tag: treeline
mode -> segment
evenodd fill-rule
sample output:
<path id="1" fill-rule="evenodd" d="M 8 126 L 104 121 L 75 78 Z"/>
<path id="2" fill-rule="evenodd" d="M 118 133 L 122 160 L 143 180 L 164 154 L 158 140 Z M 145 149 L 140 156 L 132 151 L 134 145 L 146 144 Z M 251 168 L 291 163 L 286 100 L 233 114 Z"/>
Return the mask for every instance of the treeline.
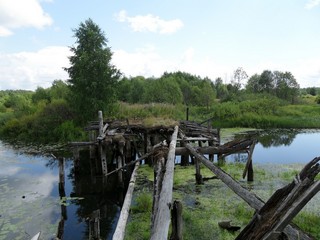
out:
<path id="1" fill-rule="evenodd" d="M 266 70 L 260 74 L 256 74 L 249 78 L 246 73 L 241 67 L 235 70 L 230 83 L 224 83 L 222 79 L 218 78 L 214 80 L 207 78 L 203 78 L 184 72 L 165 73 L 159 78 L 145 78 L 141 76 L 128 78 L 124 78 L 120 80 L 117 88 L 118 100 L 130 103 L 148 103 L 153 102 L 158 103 L 181 104 L 197 106 L 204 106 L 208 107 L 216 101 L 225 102 L 240 99 L 243 94 L 267 94 L 292 103 L 297 103 L 300 92 L 300 87 L 293 75 L 289 72 L 272 71 Z M 246 84 L 242 82 L 247 81 Z"/>

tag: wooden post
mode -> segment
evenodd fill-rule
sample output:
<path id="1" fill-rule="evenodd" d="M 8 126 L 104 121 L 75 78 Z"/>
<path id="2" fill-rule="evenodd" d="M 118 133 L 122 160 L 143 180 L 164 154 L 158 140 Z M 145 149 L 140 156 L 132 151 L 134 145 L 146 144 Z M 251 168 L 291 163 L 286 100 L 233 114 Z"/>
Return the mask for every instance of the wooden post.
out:
<path id="1" fill-rule="evenodd" d="M 189 164 L 189 154 L 187 153 L 183 154 L 181 154 L 181 166 L 188 166 Z M 181 140 L 181 145 L 184 146 L 184 142 L 182 141 Z"/>
<path id="2" fill-rule="evenodd" d="M 174 173 L 175 157 L 175 150 L 177 138 L 178 130 L 178 126 L 176 126 L 170 143 L 168 155 L 166 165 L 166 171 L 164 175 L 159 201 L 159 205 L 156 211 L 156 214 L 153 226 L 151 230 L 151 240 L 165 240 L 168 238 L 168 234 L 170 222 L 170 213 L 172 202 L 173 177 Z"/>
<path id="3" fill-rule="evenodd" d="M 172 212 L 171 216 L 172 220 L 172 232 L 170 238 L 170 240 L 181 240 L 183 239 L 182 230 L 183 226 L 182 225 L 182 204 L 180 201 L 176 200 L 175 200 L 173 204 Z"/>
<path id="4" fill-rule="evenodd" d="M 199 184 L 203 184 L 203 180 L 200 170 L 200 163 L 198 159 L 195 159 L 195 165 L 196 173 L 195 175 L 196 179 L 196 183 Z M 202 147 L 202 144 L 200 140 L 198 143 L 199 147 Z"/>
<path id="5" fill-rule="evenodd" d="M 248 151 L 248 157 L 247 162 L 245 168 L 243 172 L 243 177 L 244 179 L 247 174 L 247 181 L 250 182 L 248 181 L 253 181 L 254 179 L 253 174 L 254 176 L 253 170 L 252 157 L 254 149 L 256 142 L 257 141 L 253 141 L 253 142 L 250 147 Z"/>
<path id="6" fill-rule="evenodd" d="M 189 121 L 189 107 L 187 104 L 186 111 L 186 121 Z"/>
<path id="7" fill-rule="evenodd" d="M 198 159 L 196 157 L 195 161 L 196 175 L 195 173 L 196 179 L 196 183 L 199 184 L 203 184 L 203 178 L 200 172 L 200 163 Z"/>
<path id="8" fill-rule="evenodd" d="M 103 116 L 102 111 L 100 111 L 98 112 L 99 126 L 99 137 L 102 137 L 104 135 L 103 128 L 104 127 L 103 120 Z"/>
<path id="9" fill-rule="evenodd" d="M 208 121 L 208 131 L 209 135 L 211 133 L 212 125 L 212 121 L 210 118 Z M 213 162 L 214 160 L 214 156 L 213 154 L 209 154 L 209 160 Z M 208 140 L 208 144 L 209 148 L 211 146 L 213 146 L 213 142 L 212 140 Z M 211 137 L 215 137 L 213 135 L 213 133 Z"/>
<path id="10" fill-rule="evenodd" d="M 124 203 L 123 203 L 120 215 L 116 228 L 115 232 L 112 239 L 115 240 L 120 240 L 124 239 L 125 230 L 127 222 L 129 215 L 134 188 L 137 175 L 137 171 L 140 163 L 138 162 L 136 162 L 135 167 L 132 173 L 129 184 L 127 192 L 125 198 Z"/>
<path id="11" fill-rule="evenodd" d="M 89 240 L 99 240 L 100 238 L 100 211 L 99 209 L 94 211 L 91 214 L 89 222 Z"/>
<path id="12" fill-rule="evenodd" d="M 74 166 L 75 172 L 79 172 L 80 168 L 80 155 L 79 150 L 77 147 L 73 149 L 73 154 Z"/>
<path id="13" fill-rule="evenodd" d="M 186 144 L 186 147 L 190 152 L 193 155 L 197 158 L 207 167 L 223 182 L 232 190 L 245 201 L 253 208 L 256 210 L 260 210 L 264 205 L 264 202 L 252 192 L 243 187 L 235 180 L 229 175 L 220 168 L 201 155 L 196 151 L 194 149 L 190 144 Z M 288 224 L 284 230 L 286 234 L 291 236 L 295 236 L 297 238 L 293 238 L 291 239 L 311 240 L 311 238 L 303 232 L 300 230 Z M 300 238 L 297 237 L 299 236 Z"/>
<path id="14" fill-rule="evenodd" d="M 65 178 L 64 163 L 64 158 L 60 158 L 58 159 L 59 163 L 59 193 L 60 191 L 60 190 L 64 192 L 65 192 L 64 187 L 65 189 Z"/>
<path id="15" fill-rule="evenodd" d="M 118 185 L 120 188 L 124 188 L 123 175 L 123 171 L 119 170 L 121 171 L 118 171 Z M 122 160 L 121 156 L 118 156 L 117 159 L 117 166 L 118 170 L 120 167 L 121 169 L 123 165 L 122 164 Z"/>

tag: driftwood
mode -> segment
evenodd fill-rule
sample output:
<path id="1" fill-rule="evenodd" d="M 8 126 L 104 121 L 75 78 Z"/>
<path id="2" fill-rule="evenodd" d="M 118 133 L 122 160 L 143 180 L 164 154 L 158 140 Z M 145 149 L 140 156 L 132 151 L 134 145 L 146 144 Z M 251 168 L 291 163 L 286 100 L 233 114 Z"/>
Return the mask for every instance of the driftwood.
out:
<path id="1" fill-rule="evenodd" d="M 194 156 L 198 159 L 207 167 L 223 182 L 232 190 L 252 207 L 256 210 L 260 210 L 264 206 L 264 202 L 257 196 L 252 192 L 243 187 L 235 180 L 229 175 L 220 168 L 211 162 L 203 156 L 196 151 L 190 144 L 186 143 L 185 146 L 190 152 Z M 308 240 L 313 239 L 295 226 L 288 225 L 284 228 L 284 232 L 293 239 Z"/>
<path id="2" fill-rule="evenodd" d="M 137 170 L 139 166 L 139 162 L 136 162 L 136 164 L 131 176 L 130 181 L 128 188 L 123 205 L 121 211 L 120 215 L 115 232 L 113 236 L 113 239 L 116 240 L 120 240 L 124 239 L 126 224 L 128 219 L 133 193 L 135 183 L 137 174 Z"/>
<path id="3" fill-rule="evenodd" d="M 304 167 L 304 168 L 295 178 L 290 184 L 276 191 L 261 209 L 256 213 L 251 221 L 236 239 L 240 240 L 261 239 L 279 239 L 284 229 L 315 194 L 320 191 L 320 181 L 314 181 L 315 176 L 320 172 L 320 164 L 319 166 L 320 157 L 314 159 Z"/>
<path id="4" fill-rule="evenodd" d="M 168 238 L 168 234 L 170 222 L 170 213 L 172 202 L 173 177 L 174 173 L 175 155 L 175 150 L 177 138 L 178 130 L 178 126 L 176 126 L 170 142 L 168 155 L 166 163 L 166 168 L 163 179 L 161 189 L 160 196 L 158 202 L 158 206 L 155 206 L 154 215 L 154 221 L 152 225 L 151 234 L 151 240 L 165 240 Z"/>

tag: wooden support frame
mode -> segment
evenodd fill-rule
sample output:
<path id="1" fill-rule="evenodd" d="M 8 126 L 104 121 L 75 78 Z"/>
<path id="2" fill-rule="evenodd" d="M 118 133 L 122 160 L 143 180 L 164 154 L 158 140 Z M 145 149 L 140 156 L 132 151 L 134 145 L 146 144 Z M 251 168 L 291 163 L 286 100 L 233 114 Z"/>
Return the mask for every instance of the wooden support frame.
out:
<path id="1" fill-rule="evenodd" d="M 207 167 L 222 181 L 232 190 L 253 208 L 256 210 L 260 210 L 264 205 L 264 201 L 262 200 L 252 192 L 251 192 L 243 187 L 235 180 L 228 174 L 222 170 L 222 169 L 215 165 L 203 156 L 196 151 L 188 142 L 185 146 L 189 150 L 191 154 L 197 158 Z M 289 239 L 311 240 L 312 238 L 296 227 L 289 224 L 284 228 L 283 232 L 287 235 L 293 237 Z"/>

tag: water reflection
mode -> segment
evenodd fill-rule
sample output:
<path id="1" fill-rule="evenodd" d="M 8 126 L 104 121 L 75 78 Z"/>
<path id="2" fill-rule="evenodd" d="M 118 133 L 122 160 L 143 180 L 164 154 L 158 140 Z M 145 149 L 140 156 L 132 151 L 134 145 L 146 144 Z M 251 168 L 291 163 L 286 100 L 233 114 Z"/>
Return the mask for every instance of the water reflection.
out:
<path id="1" fill-rule="evenodd" d="M 287 146 L 291 145 L 293 141 L 299 132 L 300 131 L 294 130 L 270 130 L 272 131 L 267 131 L 261 132 L 261 133 L 258 137 L 258 139 L 261 145 L 265 148 L 283 146 Z"/>
<path id="2" fill-rule="evenodd" d="M 59 161 L 50 154 L 42 155 L 27 154 L 15 149 L 10 146 L 0 142 L 0 239 L 29 239 L 38 232 L 41 231 L 41 239 L 54 239 L 58 236 L 64 239 L 89 239 L 89 236 L 94 236 L 97 229 L 95 224 L 98 222 L 100 226 L 98 236 L 104 239 L 111 239 L 118 217 L 121 204 L 122 205 L 125 188 L 117 188 L 116 180 L 111 177 L 107 181 L 103 178 L 92 174 L 87 156 L 89 154 L 80 154 L 85 159 L 81 159 L 80 169 L 75 173 L 72 158 L 65 158 L 64 173 L 65 171 L 64 184 L 59 181 Z"/>

